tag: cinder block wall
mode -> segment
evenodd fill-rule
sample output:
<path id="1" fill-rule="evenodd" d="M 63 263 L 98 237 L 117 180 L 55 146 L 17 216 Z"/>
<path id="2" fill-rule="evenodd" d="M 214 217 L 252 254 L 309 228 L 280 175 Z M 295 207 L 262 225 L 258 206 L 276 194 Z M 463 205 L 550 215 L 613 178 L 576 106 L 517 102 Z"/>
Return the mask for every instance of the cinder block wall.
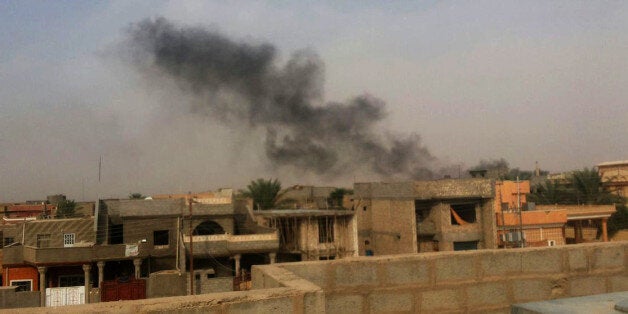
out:
<path id="1" fill-rule="evenodd" d="M 0 287 L 0 308 L 3 309 L 15 308 L 28 307 L 34 307 L 39 306 L 40 300 L 40 295 L 38 291 L 16 292 L 16 287 L 10 287 Z"/>
<path id="2" fill-rule="evenodd" d="M 508 312 L 511 305 L 516 303 L 595 294 L 628 290 L 628 242 L 617 242 L 541 248 L 455 252 L 355 258 L 328 262 L 312 262 L 281 264 L 277 265 L 321 287 L 325 292 L 326 309 L 328 313 L 343 313 L 360 311 L 364 313 L 384 311 L 415 312 L 463 311 L 468 312 Z"/>

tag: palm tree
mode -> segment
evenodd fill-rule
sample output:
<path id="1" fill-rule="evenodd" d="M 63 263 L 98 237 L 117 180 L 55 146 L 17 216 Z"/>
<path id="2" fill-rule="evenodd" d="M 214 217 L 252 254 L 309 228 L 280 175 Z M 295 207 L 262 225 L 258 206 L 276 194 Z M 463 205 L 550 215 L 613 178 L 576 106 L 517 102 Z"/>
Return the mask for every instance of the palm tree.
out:
<path id="1" fill-rule="evenodd" d="M 271 179 L 267 180 L 260 178 L 253 181 L 247 186 L 247 190 L 242 193 L 243 196 L 252 198 L 254 203 L 254 208 L 263 210 L 272 209 L 276 204 L 278 200 L 281 195 L 279 192 L 281 191 L 281 182 L 277 179 Z"/>
<path id="2" fill-rule="evenodd" d="M 568 204 L 572 203 L 573 193 L 567 188 L 562 184 L 556 181 L 546 180 L 544 183 L 537 185 L 537 191 L 529 195 L 529 200 L 538 204 Z"/>
<path id="3" fill-rule="evenodd" d="M 574 194 L 576 198 L 576 202 L 580 204 L 586 204 L 590 205 L 597 204 L 613 204 L 621 201 L 617 197 L 603 188 L 601 178 L 596 170 L 592 168 L 585 168 L 581 170 L 573 172 L 572 182 Z"/>

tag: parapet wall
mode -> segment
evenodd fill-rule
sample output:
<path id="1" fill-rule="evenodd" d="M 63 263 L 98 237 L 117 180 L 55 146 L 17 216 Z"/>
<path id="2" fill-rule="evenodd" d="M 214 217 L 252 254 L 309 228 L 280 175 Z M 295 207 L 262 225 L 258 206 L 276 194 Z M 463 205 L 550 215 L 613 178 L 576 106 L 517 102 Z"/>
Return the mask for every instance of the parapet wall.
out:
<path id="1" fill-rule="evenodd" d="M 628 241 L 620 242 L 583 244 L 556 247 L 431 253 L 350 258 L 341 260 L 274 264 L 253 267 L 253 290 L 143 300 L 111 302 L 67 307 L 47 308 L 29 308 L 28 312 L 53 313 L 81 312 L 144 313 L 314 313 L 398 312 L 415 313 L 448 312 L 509 313 L 511 304 L 622 291 L 628 291 Z M 5 310 L 9 313 L 23 313 L 24 309 Z"/>
<path id="2" fill-rule="evenodd" d="M 8 286 L 6 287 L 0 287 L 0 309 L 18 308 L 32 306 L 39 306 L 40 300 L 40 296 L 39 292 L 17 292 L 15 286 Z"/>
<path id="3" fill-rule="evenodd" d="M 272 267 L 280 267 L 322 288 L 325 292 L 326 313 L 354 312 L 359 309 L 364 313 L 384 311 L 422 312 L 464 311 L 469 312 L 508 312 L 511 305 L 517 303 L 596 294 L 628 290 L 628 242 L 573 245 L 556 247 L 416 254 L 357 258 L 326 262 L 308 262 L 281 264 Z M 264 272 L 267 266 L 259 266 L 255 271 Z"/>

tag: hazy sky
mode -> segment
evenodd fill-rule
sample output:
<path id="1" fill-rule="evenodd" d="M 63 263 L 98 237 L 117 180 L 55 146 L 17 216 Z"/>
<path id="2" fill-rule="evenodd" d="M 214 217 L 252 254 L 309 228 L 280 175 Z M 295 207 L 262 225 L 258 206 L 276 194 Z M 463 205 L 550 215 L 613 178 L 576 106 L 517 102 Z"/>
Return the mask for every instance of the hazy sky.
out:
<path id="1" fill-rule="evenodd" d="M 460 1 L 450 2 L 414 1 L 296 2 L 210 1 L 0 1 L 0 201 L 23 201 L 61 192 L 76 200 L 125 196 L 134 191 L 146 194 L 210 190 L 222 187 L 240 188 L 256 177 L 279 177 L 285 184 L 339 184 L 350 186 L 352 182 L 378 179 L 358 170 L 332 179 L 293 169 L 273 167 L 264 156 L 260 133 L 226 126 L 216 119 L 194 110 L 197 99 L 167 79 L 158 84 L 129 64 L 121 54 L 129 28 L 144 19 L 164 17 L 177 26 L 204 27 L 239 41 L 253 44 L 270 43 L 276 47 L 281 64 L 294 52 L 306 48 L 317 53 L 324 64 L 324 101 L 345 101 L 357 95 L 370 94 L 386 102 L 387 117 L 379 127 L 387 132 L 421 135 L 422 143 L 437 160 L 438 166 L 472 166 L 482 159 L 506 158 L 512 166 L 531 170 L 537 160 L 543 168 L 554 172 L 589 167 L 601 162 L 628 159 L 628 1 Z M 98 156 L 103 158 L 101 181 L 98 185 Z"/>

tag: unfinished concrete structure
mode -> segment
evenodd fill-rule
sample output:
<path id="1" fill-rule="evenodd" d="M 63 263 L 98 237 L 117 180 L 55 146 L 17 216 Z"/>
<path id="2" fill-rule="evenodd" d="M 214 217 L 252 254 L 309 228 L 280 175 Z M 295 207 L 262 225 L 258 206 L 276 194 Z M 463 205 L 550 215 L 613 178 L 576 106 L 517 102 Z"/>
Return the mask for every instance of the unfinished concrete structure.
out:
<path id="1" fill-rule="evenodd" d="M 422 252 L 496 248 L 496 231 L 493 181 L 488 179 L 447 179 L 443 180 L 389 183 L 355 183 L 352 208 L 357 214 L 359 255 L 380 255 Z"/>
<path id="2" fill-rule="evenodd" d="M 309 209 L 329 209 L 332 205 L 329 196 L 336 188 L 332 187 L 320 187 L 305 185 L 295 185 L 280 191 L 278 201 L 277 199 L 277 204 L 281 204 L 283 208 L 302 209 L 306 208 Z"/>
<path id="3" fill-rule="evenodd" d="M 285 209 L 283 210 L 264 210 L 254 211 L 254 214 L 260 223 L 270 228 L 277 229 L 280 240 L 280 246 L 277 261 L 281 262 L 290 261 L 324 260 L 341 258 L 357 255 L 357 226 L 354 211 L 346 210 L 332 210 L 298 209 L 293 210 Z"/>

